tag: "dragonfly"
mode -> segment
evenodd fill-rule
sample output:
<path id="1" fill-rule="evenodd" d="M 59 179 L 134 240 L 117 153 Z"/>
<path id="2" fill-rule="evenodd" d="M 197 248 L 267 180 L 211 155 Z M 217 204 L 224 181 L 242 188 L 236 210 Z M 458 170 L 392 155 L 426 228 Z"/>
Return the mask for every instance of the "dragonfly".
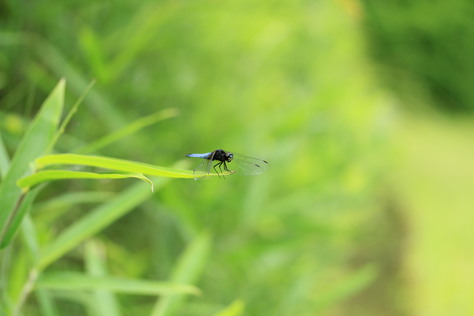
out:
<path id="1" fill-rule="evenodd" d="M 199 154 L 200 153 L 194 153 L 186 155 L 188 157 L 205 159 L 194 171 L 195 180 L 202 177 L 209 175 L 212 167 L 219 177 L 224 177 L 223 173 L 225 171 L 231 174 L 250 175 L 258 175 L 266 171 L 269 165 L 267 161 L 260 159 L 246 156 L 241 154 L 229 152 L 221 149 L 218 149 L 211 152 Z"/>

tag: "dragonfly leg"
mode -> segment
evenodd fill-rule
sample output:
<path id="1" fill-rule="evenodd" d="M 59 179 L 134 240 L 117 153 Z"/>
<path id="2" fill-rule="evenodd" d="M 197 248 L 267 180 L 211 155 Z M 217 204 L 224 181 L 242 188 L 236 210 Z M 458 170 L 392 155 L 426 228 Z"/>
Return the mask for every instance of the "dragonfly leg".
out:
<path id="1" fill-rule="evenodd" d="M 221 166 L 222 162 L 219 162 L 213 166 L 213 168 L 216 172 L 218 175 L 219 178 L 220 176 L 220 175 L 217 169 L 216 170 L 216 166 L 219 166 L 220 169 L 220 164 Z"/>
<path id="2" fill-rule="evenodd" d="M 231 174 L 235 173 L 236 171 L 237 170 L 232 170 L 231 172 L 230 168 L 229 170 L 227 165 L 226 162 L 224 162 L 224 170 L 230 173 Z"/>
<path id="3" fill-rule="evenodd" d="M 224 160 L 223 164 L 224 166 L 224 170 L 230 172 L 230 171 L 227 166 L 226 162 Z"/>
<path id="4" fill-rule="evenodd" d="M 225 180 L 225 176 L 223 174 L 223 170 L 222 172 L 221 166 L 224 165 L 224 170 L 225 168 L 225 161 L 221 161 L 221 163 L 219 165 L 219 170 L 221 171 L 222 179 L 223 177 Z"/>

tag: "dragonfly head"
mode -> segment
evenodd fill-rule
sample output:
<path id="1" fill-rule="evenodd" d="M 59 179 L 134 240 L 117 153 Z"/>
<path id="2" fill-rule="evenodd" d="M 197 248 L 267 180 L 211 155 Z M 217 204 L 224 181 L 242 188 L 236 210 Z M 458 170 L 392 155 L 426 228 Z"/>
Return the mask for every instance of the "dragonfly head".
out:
<path id="1" fill-rule="evenodd" d="M 225 156 L 227 162 L 231 162 L 234 157 L 234 155 L 232 153 L 228 152 L 227 152 Z"/>

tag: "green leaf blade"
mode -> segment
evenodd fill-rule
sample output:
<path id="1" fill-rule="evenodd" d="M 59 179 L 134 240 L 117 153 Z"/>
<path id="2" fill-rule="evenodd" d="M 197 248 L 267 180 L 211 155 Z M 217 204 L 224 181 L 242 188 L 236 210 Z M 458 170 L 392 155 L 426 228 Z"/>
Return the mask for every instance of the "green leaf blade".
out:
<path id="1" fill-rule="evenodd" d="M 103 173 L 98 173 L 77 171 L 63 170 L 44 170 L 46 171 L 41 171 L 26 177 L 19 180 L 17 184 L 22 188 L 26 190 L 34 186 L 42 183 L 56 180 L 71 179 L 121 179 L 134 178 L 142 180 L 150 184 L 150 185 L 153 192 L 153 183 L 147 178 L 141 174 L 135 174 Z"/>
<path id="2" fill-rule="evenodd" d="M 15 184 L 19 179 L 29 172 L 30 164 L 33 160 L 42 155 L 50 148 L 55 139 L 55 134 L 59 124 L 63 108 L 64 100 L 65 81 L 61 80 L 54 89 L 45 101 L 23 138 L 13 158 L 9 169 L 3 181 L 0 185 L 0 248 L 4 247 L 9 243 L 10 239 L 5 239 L 6 235 L 12 236 L 17 229 L 21 219 L 14 218 L 19 215 L 16 211 L 19 205 L 22 194 L 22 190 Z"/>
<path id="3" fill-rule="evenodd" d="M 175 117 L 177 116 L 179 112 L 176 108 L 168 108 L 139 119 L 114 132 L 111 133 L 81 148 L 76 151 L 78 153 L 85 154 L 94 152 L 104 147 L 109 145 L 114 142 L 119 140 L 144 128 L 160 121 Z"/>
<path id="4" fill-rule="evenodd" d="M 43 168 L 52 165 L 80 165 L 103 168 L 118 171 L 134 173 L 140 173 L 155 176 L 174 178 L 195 178 L 193 171 L 159 166 L 143 163 L 114 158 L 99 156 L 72 154 L 57 154 L 53 155 L 47 155 L 39 158 L 35 161 L 37 168 Z"/>

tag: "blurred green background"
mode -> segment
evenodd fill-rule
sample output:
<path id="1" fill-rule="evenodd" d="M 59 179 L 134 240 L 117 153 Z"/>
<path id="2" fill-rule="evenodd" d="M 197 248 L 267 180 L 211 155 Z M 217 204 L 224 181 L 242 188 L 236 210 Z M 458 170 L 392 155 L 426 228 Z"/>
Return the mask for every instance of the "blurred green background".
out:
<path id="1" fill-rule="evenodd" d="M 147 115 L 166 108 L 178 108 L 180 115 L 129 135 L 91 154 L 134 160 L 164 166 L 180 163 L 192 170 L 199 161 L 183 158 L 189 152 L 204 152 L 222 148 L 269 160 L 271 169 L 259 177 L 171 181 L 158 190 L 150 198 L 83 245 L 48 267 L 49 271 L 86 271 L 88 248 L 98 249 L 106 264 L 108 275 L 169 281 L 184 249 L 193 242 L 209 238 L 209 252 L 202 255 L 195 283 L 203 295 L 188 297 L 162 315 L 474 315 L 472 231 L 474 175 L 472 136 L 474 27 L 470 1 L 395 1 L 390 4 L 374 0 L 306 1 L 139 1 L 0 1 L 0 132 L 9 154 L 13 154 L 29 121 L 60 78 L 67 78 L 66 106 L 70 107 L 93 78 L 97 80 L 54 151 L 62 153 L 73 152 Z M 123 192 L 136 181 L 75 181 L 54 182 L 43 188 L 32 210 L 33 231 L 44 245 L 100 203 Z M 51 291 L 52 306 L 45 306 L 34 291 L 23 306 L 23 315 L 104 315 L 95 304 L 109 305 L 110 315 L 150 315 L 156 298 L 148 296 L 116 295 L 113 302 L 82 299 L 87 293 L 67 294 Z M 31 263 L 24 254 L 27 240 L 19 237 L 9 249 L 0 254 L 2 261 L 2 303 L 18 294 Z"/>

